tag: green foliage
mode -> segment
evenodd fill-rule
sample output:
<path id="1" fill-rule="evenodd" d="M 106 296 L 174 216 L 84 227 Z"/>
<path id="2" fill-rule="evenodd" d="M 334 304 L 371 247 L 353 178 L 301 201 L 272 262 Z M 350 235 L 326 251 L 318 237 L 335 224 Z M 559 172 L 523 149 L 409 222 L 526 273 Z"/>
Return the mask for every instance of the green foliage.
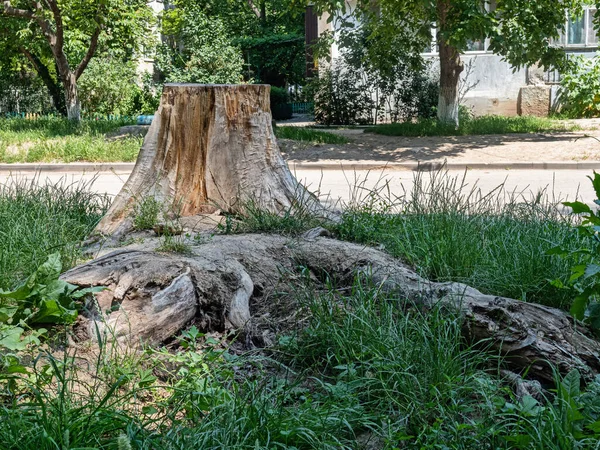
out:
<path id="1" fill-rule="evenodd" d="M 161 203 L 156 198 L 151 196 L 147 196 L 140 199 L 135 203 L 134 210 L 133 224 L 136 230 L 152 230 L 158 222 L 162 207 Z"/>
<path id="2" fill-rule="evenodd" d="M 14 375 L 27 372 L 15 354 L 5 355 L 1 352 L 23 350 L 32 344 L 40 344 L 38 337 L 47 331 L 38 327 L 42 324 L 72 324 L 77 317 L 79 307 L 75 302 L 87 295 L 105 289 L 97 287 L 82 289 L 59 279 L 62 267 L 60 254 L 56 253 L 48 256 L 47 261 L 43 264 L 21 284 L 12 291 L 0 290 L 0 379 L 7 379 L 14 384 Z M 38 326 L 36 330 L 26 333 L 29 326 Z"/>
<path id="3" fill-rule="evenodd" d="M 100 57 L 92 60 L 86 71 L 80 79 L 78 85 L 82 108 L 87 114 L 120 115 L 132 115 L 137 114 L 135 100 L 140 94 L 141 89 L 136 84 L 138 76 L 136 72 L 138 63 L 134 61 L 124 61 L 110 57 Z"/>
<path id="4" fill-rule="evenodd" d="M 314 145 L 319 144 L 345 144 L 350 141 L 344 136 L 332 133 L 305 128 L 290 126 L 277 126 L 275 129 L 275 134 L 278 139 L 289 139 L 297 141 L 309 142 Z"/>
<path id="5" fill-rule="evenodd" d="M 562 290 L 569 288 L 576 292 L 571 309 L 571 314 L 579 320 L 585 320 L 594 330 L 600 330 L 600 304 L 597 299 L 600 294 L 600 263 L 598 256 L 600 249 L 600 215 L 588 205 L 579 201 L 574 202 L 565 202 L 564 205 L 572 209 L 572 214 L 579 215 L 582 219 L 581 223 L 576 227 L 579 234 L 585 238 L 582 246 L 574 250 L 558 245 L 546 253 L 572 259 L 573 255 L 578 257 L 577 263 L 571 267 L 571 274 L 566 283 L 562 280 L 556 280 L 552 283 L 558 288 Z M 595 172 L 593 178 L 589 177 L 592 182 L 597 198 L 594 203 L 600 206 L 600 174 Z"/>
<path id="6" fill-rule="evenodd" d="M 596 117 L 600 116 L 600 58 L 596 57 L 591 58 L 587 58 L 583 56 L 577 56 L 570 59 L 572 66 L 561 74 L 561 85 L 559 94 L 560 112 L 570 117 L 578 118 L 585 117 Z"/>
<path id="7" fill-rule="evenodd" d="M 183 9 L 167 11 L 163 18 L 163 32 L 168 36 L 168 43 L 159 46 L 156 61 L 157 66 L 161 72 L 165 82 L 183 82 L 216 84 L 239 83 L 242 78 L 243 59 L 240 49 L 233 44 L 222 21 L 217 18 L 210 18 L 197 7 L 189 6 Z"/>
<path id="8" fill-rule="evenodd" d="M 130 60 L 140 52 L 142 42 L 147 45 L 154 35 L 150 31 L 154 17 L 145 0 L 93 0 L 82 2 L 57 1 L 56 4 L 61 17 L 62 32 L 64 36 L 64 48 L 52 50 L 43 27 L 58 33 L 58 28 L 55 16 L 45 2 L 39 3 L 40 13 L 30 2 L 22 0 L 12 0 L 12 6 L 31 12 L 38 20 L 32 20 L 26 17 L 17 18 L 8 16 L 0 11 L 0 51 L 10 60 L 15 62 L 15 68 L 22 64 L 34 70 L 49 90 L 58 111 L 64 113 L 64 94 L 61 83 L 65 82 L 64 74 L 60 75 L 58 70 L 63 52 L 70 67 L 74 72 L 90 48 L 90 42 L 97 29 L 102 27 L 97 47 L 93 53 L 105 56 L 109 54 L 124 60 Z M 40 25 L 43 20 L 46 25 Z"/>
<path id="9" fill-rule="evenodd" d="M 573 131 L 579 129 L 579 126 L 553 119 L 529 116 L 507 117 L 494 115 L 475 117 L 469 117 L 462 115 L 458 129 L 454 125 L 442 123 L 432 119 L 424 119 L 413 122 L 408 122 L 378 125 L 367 130 L 374 133 L 391 136 L 409 136 L 413 137 L 426 136 L 455 136 L 501 134 L 524 133 L 534 133 L 560 131 Z"/>
<path id="10" fill-rule="evenodd" d="M 384 120 L 401 121 L 410 121 L 417 117 L 431 117 L 435 112 L 434 106 L 437 102 L 438 88 L 435 82 L 428 79 L 423 68 L 415 68 L 406 63 L 409 56 L 402 54 L 389 55 L 378 52 L 372 55 L 364 47 L 366 38 L 353 30 L 341 44 L 346 46 L 342 57 L 335 61 L 334 65 L 321 73 L 319 77 L 313 79 L 311 88 L 314 93 L 315 113 L 315 121 L 328 125 L 369 124 Z M 388 63 L 383 64 L 382 59 Z"/>

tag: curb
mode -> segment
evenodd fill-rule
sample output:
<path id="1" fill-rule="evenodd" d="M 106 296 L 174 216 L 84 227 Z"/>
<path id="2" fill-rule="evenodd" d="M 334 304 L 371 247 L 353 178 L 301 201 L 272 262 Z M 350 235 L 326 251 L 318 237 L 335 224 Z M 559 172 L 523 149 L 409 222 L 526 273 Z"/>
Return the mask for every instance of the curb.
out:
<path id="1" fill-rule="evenodd" d="M 291 170 L 377 170 L 434 171 L 445 169 L 450 170 L 585 170 L 600 170 L 600 161 L 573 162 L 569 161 L 543 162 L 497 162 L 492 163 L 472 162 L 446 162 L 442 161 L 420 162 L 391 162 L 387 163 L 376 161 L 330 161 L 314 162 L 290 160 L 288 164 Z M 0 164 L 0 172 L 34 173 L 39 172 L 82 173 L 113 172 L 131 172 L 136 163 L 86 163 L 54 164 L 18 163 L 16 164 Z"/>
<path id="2" fill-rule="evenodd" d="M 76 163 L 60 164 L 62 163 L 50 164 L 22 163 L 17 163 L 13 164 L 0 164 L 0 172 L 84 172 L 82 173 L 90 172 L 94 173 L 99 172 L 117 172 L 132 171 L 136 163 Z"/>
<path id="3" fill-rule="evenodd" d="M 375 161 L 363 161 L 359 162 L 341 161 L 322 162 L 288 161 L 289 169 L 296 170 L 397 170 L 422 171 L 424 172 L 431 171 L 436 171 L 445 169 L 450 170 L 550 170 L 554 171 L 559 170 L 600 170 L 600 161 L 572 162 L 503 162 L 493 163 L 471 162 L 446 162 L 442 161 L 422 162 L 399 162 L 383 163 Z"/>

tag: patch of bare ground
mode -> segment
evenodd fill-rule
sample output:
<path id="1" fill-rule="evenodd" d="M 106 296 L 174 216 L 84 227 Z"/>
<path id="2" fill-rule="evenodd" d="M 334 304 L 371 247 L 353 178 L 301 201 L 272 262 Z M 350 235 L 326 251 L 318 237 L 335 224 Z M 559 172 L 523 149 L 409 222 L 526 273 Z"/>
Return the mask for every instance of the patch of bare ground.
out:
<path id="1" fill-rule="evenodd" d="M 288 161 L 308 161 L 312 162 L 332 160 L 344 162 L 350 162 L 362 160 L 384 162 L 429 162 L 436 161 L 502 163 L 507 162 L 535 162 L 600 160 L 600 131 L 596 130 L 555 133 L 543 133 L 494 135 L 415 137 L 405 137 L 387 136 L 357 132 L 357 130 L 329 130 L 337 133 L 347 135 L 351 142 L 343 145 L 323 144 L 318 146 L 286 140 L 280 141 L 282 152 Z"/>

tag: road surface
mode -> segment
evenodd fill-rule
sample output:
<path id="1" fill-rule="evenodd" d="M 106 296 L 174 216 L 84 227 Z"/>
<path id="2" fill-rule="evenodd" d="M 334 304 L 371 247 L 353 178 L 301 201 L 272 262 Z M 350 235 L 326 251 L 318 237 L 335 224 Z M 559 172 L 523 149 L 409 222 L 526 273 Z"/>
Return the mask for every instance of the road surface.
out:
<path id="1" fill-rule="evenodd" d="M 547 170 L 468 170 L 468 171 L 448 171 L 446 176 L 465 181 L 464 193 L 468 193 L 474 186 L 486 195 L 503 183 L 506 191 L 528 198 L 543 190 L 554 199 L 573 200 L 576 196 L 591 204 L 596 197 L 587 176 L 593 173 L 583 170 L 559 170 L 554 172 Z M 401 196 L 411 190 L 416 176 L 422 176 L 424 181 L 428 181 L 432 175 L 427 172 L 416 173 L 412 171 L 402 170 L 369 171 L 315 170 L 302 169 L 294 174 L 311 190 L 318 193 L 329 203 L 343 203 L 363 201 L 375 187 L 384 187 L 384 195 Z M 87 182 L 97 192 L 114 195 L 118 193 L 129 176 L 129 172 L 105 172 L 94 174 L 42 172 L 37 174 L 37 182 L 48 180 L 54 184 L 60 180 L 70 183 Z M 35 176 L 31 173 L 12 173 L 0 172 L 0 185 L 16 180 L 30 180 Z"/>

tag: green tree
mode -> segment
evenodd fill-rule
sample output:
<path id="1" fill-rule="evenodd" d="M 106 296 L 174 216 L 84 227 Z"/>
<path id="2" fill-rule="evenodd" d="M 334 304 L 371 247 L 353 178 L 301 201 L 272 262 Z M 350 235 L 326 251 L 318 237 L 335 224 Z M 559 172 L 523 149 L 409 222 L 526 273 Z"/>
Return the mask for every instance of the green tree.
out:
<path id="1" fill-rule="evenodd" d="M 247 81 L 261 82 L 278 86 L 300 83 L 303 79 L 305 50 L 304 41 L 304 22 L 301 14 L 293 14 L 292 8 L 293 0 L 176 0 L 171 3 L 176 9 L 165 12 L 164 16 L 171 23 L 177 22 L 173 19 L 179 17 L 180 22 L 186 15 L 193 23 L 199 15 L 223 25 L 223 30 L 228 42 L 242 53 L 244 61 L 243 75 Z"/>
<path id="2" fill-rule="evenodd" d="M 165 11 L 163 18 L 162 34 L 167 38 L 167 42 L 158 48 L 156 60 L 157 66 L 166 82 L 182 82 L 224 84 L 240 82 L 242 78 L 243 62 L 241 51 L 238 46 L 234 45 L 222 21 L 217 18 L 209 18 L 203 10 L 196 5 L 186 4 L 181 7 Z"/>
<path id="3" fill-rule="evenodd" d="M 112 50 L 134 54 L 142 39 L 146 36 L 153 16 L 145 0 L 5 0 L 0 13 L 0 32 L 3 36 L 2 42 L 5 50 L 17 52 L 27 58 L 36 72 L 45 83 L 59 111 L 63 110 L 69 119 L 80 120 L 81 105 L 78 93 L 78 81 L 97 52 L 101 50 Z"/>
<path id="4" fill-rule="evenodd" d="M 432 28 L 435 32 L 440 62 L 440 90 L 438 106 L 438 117 L 440 121 L 458 124 L 458 88 L 460 76 L 464 69 L 460 54 L 467 50 L 470 42 L 489 38 L 491 50 L 502 56 L 513 66 L 517 68 L 532 64 L 540 64 L 545 67 L 552 65 L 560 68 L 567 64 L 564 49 L 553 45 L 553 39 L 558 39 L 565 26 L 566 13 L 578 14 L 587 0 L 496 0 L 494 9 L 489 0 L 359 0 L 353 13 L 363 21 L 378 25 L 373 27 L 379 37 L 389 35 L 389 42 L 396 42 L 395 36 L 400 33 L 411 38 L 403 41 L 409 48 L 422 49 L 433 40 Z M 348 13 L 348 3 L 335 0 L 315 0 L 315 4 L 321 12 L 328 11 L 332 17 Z M 389 26 L 395 23 L 400 26 Z"/>

